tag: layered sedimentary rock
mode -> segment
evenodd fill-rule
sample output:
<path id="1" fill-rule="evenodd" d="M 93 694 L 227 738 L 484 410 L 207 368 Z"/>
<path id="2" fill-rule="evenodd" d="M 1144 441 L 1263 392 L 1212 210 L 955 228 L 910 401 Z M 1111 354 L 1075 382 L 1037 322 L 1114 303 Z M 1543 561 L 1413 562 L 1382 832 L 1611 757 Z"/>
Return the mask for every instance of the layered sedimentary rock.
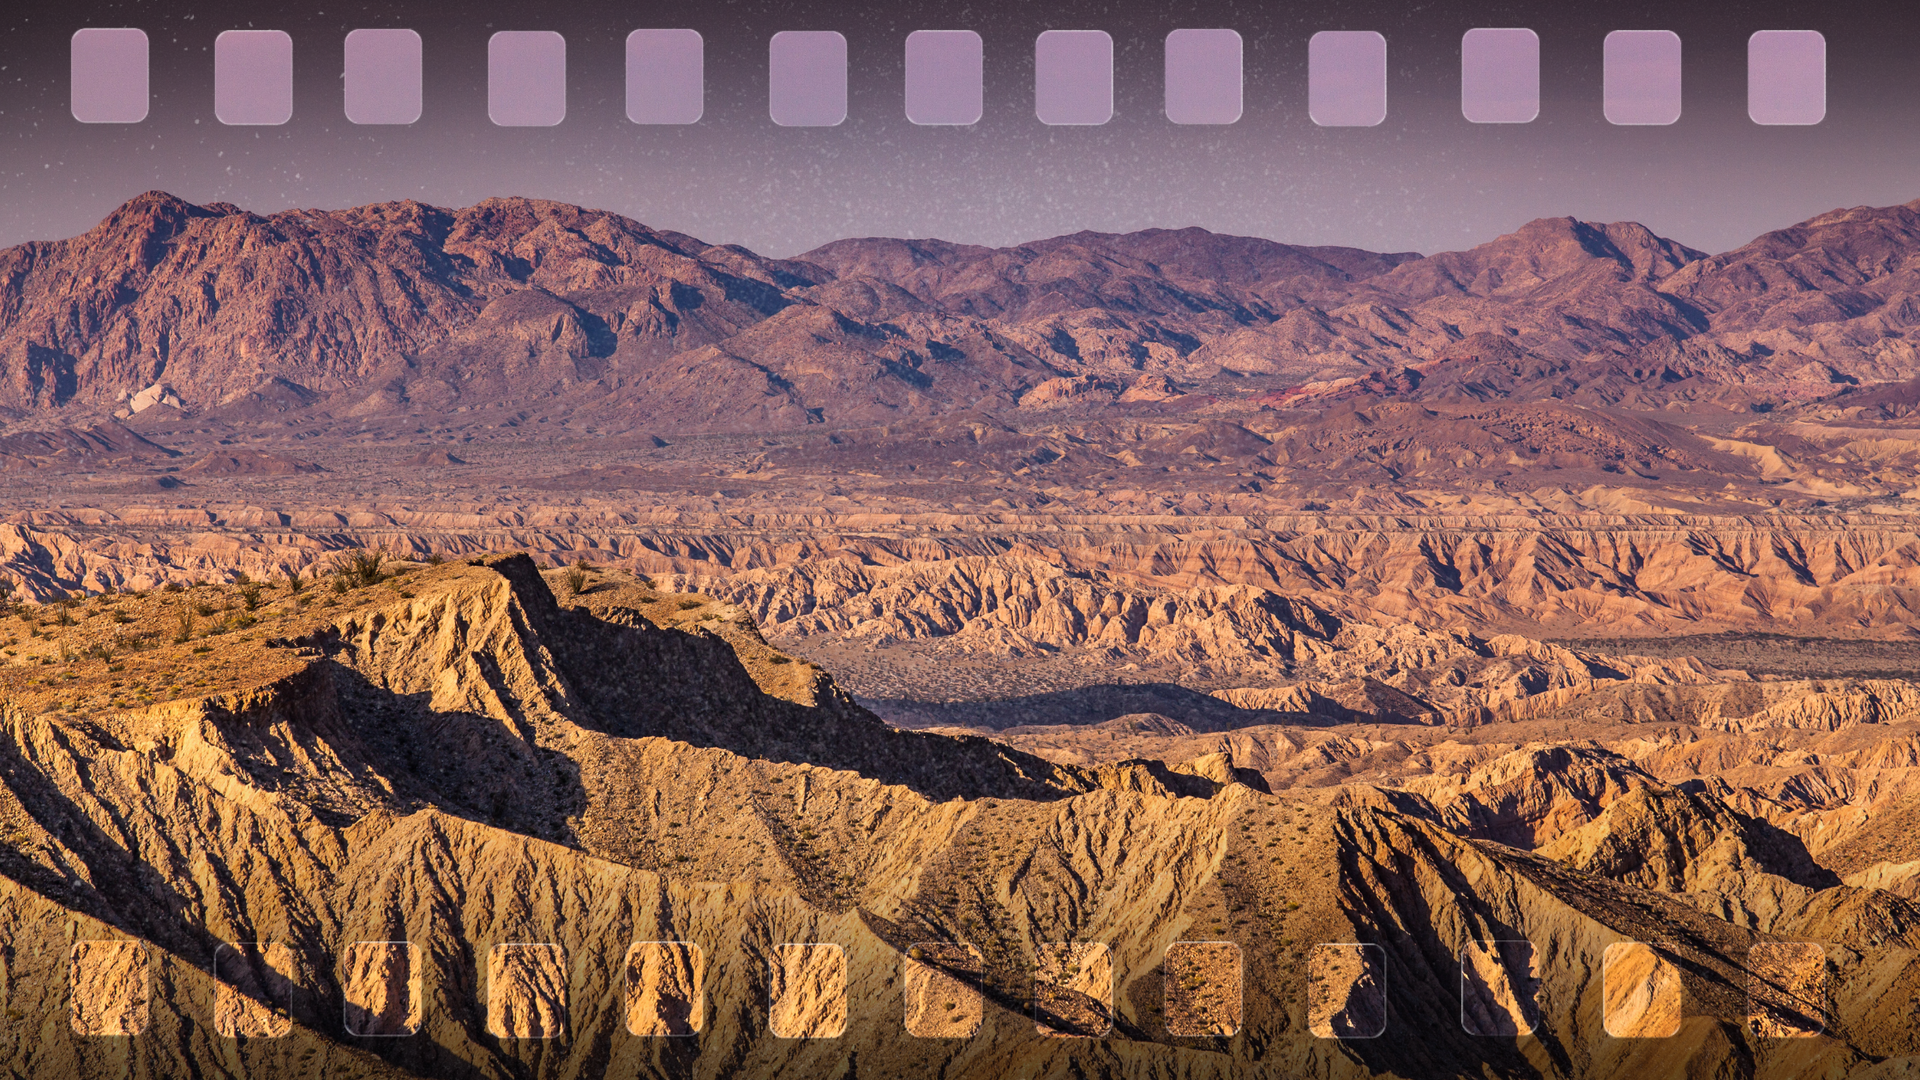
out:
<path id="1" fill-rule="evenodd" d="M 237 1052 L 213 1035 L 218 1016 L 274 1017 L 271 980 L 251 985 L 213 960 L 222 945 L 273 942 L 258 957 L 289 981 L 288 1028 L 239 1042 L 247 1067 L 371 1076 L 572 1075 L 587 1064 L 645 1075 L 939 1070 L 965 1076 L 1063 1068 L 1099 1075 L 1598 1075 L 1751 1061 L 1760 1075 L 1788 1075 L 1814 1061 L 1841 1073 L 1917 1049 L 1893 1002 L 1911 982 L 1905 900 L 1840 883 L 1825 863 L 1872 831 L 1807 794 L 1806 775 L 1892 781 L 1915 766 L 1903 724 L 1741 731 L 1619 728 L 1611 749 L 1507 748 L 1494 724 L 1402 743 L 1394 776 L 1311 778 L 1269 758 L 1279 795 L 1241 781 L 1243 756 L 1189 766 L 1141 758 L 1062 767 L 985 740 L 891 730 L 744 627 L 735 609 L 603 571 L 574 582 L 511 557 L 299 593 L 277 585 L 249 610 L 242 585 L 104 598 L 71 628 L 128 634 L 118 652 L 7 667 L 5 929 L 16 950 L 5 1003 L 45 1037 L 11 1044 L 15 1061 L 85 1072 L 117 1054 L 160 1076 Z M 1775 940 L 1824 942 L 1834 965 L 1820 1036 L 1768 1042 L 1806 1017 L 1811 969 L 1756 947 Z M 1622 941 L 1652 945 L 1676 975 L 1650 983 L 1605 958 Z M 1321 754 L 1369 754 L 1359 729 L 1298 726 L 1289 735 Z M 1610 1037 L 1619 1011 L 1679 1028 L 1670 1039 Z M 223 617 L 175 643 L 171 615 L 198 603 Z M 78 1002 L 85 1032 L 146 1017 L 132 1041 L 102 1042 L 69 1023 Z M 1496 1030 L 1544 1033 L 1495 1046 L 1461 1025 L 1467 1015 Z M 1757 738 L 1790 744 L 1749 775 Z M 76 685 L 98 680 L 117 693 L 103 704 Z M 1741 809 L 1772 799 L 1777 822 Z"/>
<path id="2" fill-rule="evenodd" d="M 1910 1067 L 1920 871 L 1920 647 L 1914 646 L 1916 403 L 1904 326 L 1913 208 L 1832 214 L 1712 257 L 1630 226 L 1543 220 L 1476 250 L 1418 259 L 1173 232 L 1068 237 L 1003 250 L 868 239 L 777 261 L 562 205 L 500 199 L 460 212 L 405 205 L 265 217 L 151 196 L 82 238 L 0 256 L 0 405 L 26 418 L 0 435 L 0 937 L 8 942 L 0 1060 L 44 1075 L 1271 1077 L 1897 1076 Z"/>

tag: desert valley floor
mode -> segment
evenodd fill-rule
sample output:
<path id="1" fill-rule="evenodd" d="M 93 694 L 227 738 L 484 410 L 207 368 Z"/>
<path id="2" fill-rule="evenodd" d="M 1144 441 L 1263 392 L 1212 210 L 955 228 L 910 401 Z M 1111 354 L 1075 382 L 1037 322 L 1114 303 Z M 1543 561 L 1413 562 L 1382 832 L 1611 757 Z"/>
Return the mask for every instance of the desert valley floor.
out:
<path id="1" fill-rule="evenodd" d="M 457 212 L 410 203 L 264 216 L 150 193 L 81 238 L 0 251 L 0 996 L 0 1059 L 14 1074 L 196 1076 L 1867 1077 L 1920 1074 L 1920 409 L 1920 207 L 1839 210 L 1711 256 L 1624 223 L 1541 220 L 1465 253 L 1379 254 L 1174 231 L 1064 237 L 1011 249 L 854 239 L 781 261 L 564 205 L 502 198 Z"/>

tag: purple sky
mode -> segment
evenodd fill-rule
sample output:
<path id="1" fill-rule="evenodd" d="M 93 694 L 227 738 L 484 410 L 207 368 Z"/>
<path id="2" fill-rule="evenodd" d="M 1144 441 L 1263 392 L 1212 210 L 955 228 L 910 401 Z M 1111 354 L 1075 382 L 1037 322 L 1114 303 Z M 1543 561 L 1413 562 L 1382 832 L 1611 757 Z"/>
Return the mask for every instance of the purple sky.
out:
<path id="1" fill-rule="evenodd" d="M 136 192 L 159 187 L 196 201 L 226 200 L 260 211 L 414 198 L 451 206 L 507 194 L 542 196 L 619 211 L 651 224 L 783 256 L 849 235 L 931 236 L 999 245 L 1073 231 L 1193 226 L 1291 241 L 1428 252 L 1474 245 L 1540 215 L 1638 221 L 1692 246 L 1717 251 L 1837 206 L 1898 203 L 1920 195 L 1920 87 L 1909 59 L 1920 50 L 1920 17 L 1906 4 L 1429 3 L 1128 2 L 573 4 L 551 8 L 524 4 L 330 3 L 296 12 L 271 4 L 77 3 L 15 6 L 0 18 L 0 245 L 78 234 Z M 80 125 L 69 114 L 68 39 L 82 26 L 141 26 L 152 43 L 151 112 L 139 125 Z M 341 73 L 348 30 L 406 26 L 422 34 L 425 84 L 422 119 L 407 127 L 358 127 L 344 118 Z M 1760 127 L 1747 118 L 1747 38 L 1754 30 L 1815 29 L 1827 35 L 1828 118 L 1815 127 Z M 1603 38 L 1615 29 L 1673 29 L 1684 43 L 1684 111 L 1672 126 L 1614 127 L 1603 119 Z M 1460 35 L 1474 27 L 1531 27 L 1540 34 L 1540 116 L 1527 125 L 1474 125 L 1460 115 Z M 626 120 L 625 36 L 642 27 L 693 27 L 705 37 L 705 113 L 693 126 L 638 126 Z M 903 115 L 905 36 L 918 29 L 973 29 L 984 39 L 984 117 L 974 126 L 918 127 Z M 1374 30 L 1387 38 L 1388 117 L 1374 127 L 1318 128 L 1307 117 L 1308 38 L 1321 30 Z M 1237 29 L 1244 43 L 1244 114 L 1231 126 L 1170 124 L 1163 111 L 1164 37 L 1175 28 Z M 1034 118 L 1034 40 L 1042 30 L 1104 29 L 1114 47 L 1113 120 L 1097 127 L 1047 127 Z M 840 31 L 848 47 L 847 121 L 835 127 L 780 127 L 768 117 L 768 39 L 777 31 Z M 215 116 L 214 39 L 230 29 L 288 31 L 294 48 L 293 119 L 283 126 L 223 126 Z M 566 39 L 565 121 L 556 126 L 497 127 L 488 119 L 488 37 L 500 30 L 560 32 Z"/>

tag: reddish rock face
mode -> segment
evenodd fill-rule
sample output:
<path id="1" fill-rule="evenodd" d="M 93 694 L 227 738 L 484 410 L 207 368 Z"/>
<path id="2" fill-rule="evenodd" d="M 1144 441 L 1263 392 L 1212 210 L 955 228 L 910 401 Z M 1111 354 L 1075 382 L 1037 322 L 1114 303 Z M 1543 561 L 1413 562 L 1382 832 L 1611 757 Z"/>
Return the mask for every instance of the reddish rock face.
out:
<path id="1" fill-rule="evenodd" d="M 1422 259 L 1163 230 L 982 249 L 929 241 L 849 240 L 782 262 L 558 204 L 499 199 L 459 212 L 408 204 L 260 217 L 149 195 L 81 239 L 0 252 L 0 421 L 0 495 L 0 1006 L 24 1036 L 0 1052 L 13 1074 L 197 1076 L 241 1060 L 254 1075 L 1007 1075 L 1636 1076 L 1865 1074 L 1919 1052 L 1920 686 L 1917 381 L 1832 394 L 1836 379 L 1902 376 L 1911 208 L 1839 212 L 1710 259 L 1634 226 L 1543 219 L 1475 250 Z"/>
<path id="2" fill-rule="evenodd" d="M 677 350 L 720 339 L 788 304 L 782 289 L 807 283 L 805 272 L 607 215 L 534 200 L 493 200 L 457 213 L 406 201 L 336 212 L 294 211 L 263 217 L 222 203 L 200 207 L 157 191 L 132 200 L 84 237 L 24 245 L 0 254 L 0 404 L 21 408 L 111 404 L 162 382 L 189 407 L 212 406 L 284 381 L 310 395 L 360 386 L 383 372 L 440 349 L 448 362 L 474 361 L 476 342 L 511 392 L 540 379 L 565 381 L 588 375 L 627 338 L 664 335 Z M 561 297 L 582 293 L 595 296 L 587 309 Z"/>
<path id="3" fill-rule="evenodd" d="M 454 211 L 408 202 L 264 216 L 152 192 L 131 200 L 85 236 L 0 251 L 0 408 L 19 414 L 59 408 L 299 408 L 323 398 L 358 415 L 452 411 L 548 399 L 668 430 L 766 430 L 1011 408 L 1051 379 L 1083 379 L 1103 388 L 1091 405 L 1166 400 L 1177 382 L 1230 372 L 1295 380 L 1307 401 L 1344 392 L 1425 399 L 1547 397 L 1611 404 L 1810 398 L 1849 383 L 1909 377 L 1914 359 L 1903 335 L 1920 281 L 1909 262 L 1920 249 L 1920 211 L 1911 206 L 1837 211 L 1711 258 L 1634 224 L 1541 219 L 1473 250 L 1426 256 L 1289 245 L 1192 229 L 1076 234 L 999 250 L 930 240 L 849 239 L 782 261 L 569 205 L 514 197 Z"/>

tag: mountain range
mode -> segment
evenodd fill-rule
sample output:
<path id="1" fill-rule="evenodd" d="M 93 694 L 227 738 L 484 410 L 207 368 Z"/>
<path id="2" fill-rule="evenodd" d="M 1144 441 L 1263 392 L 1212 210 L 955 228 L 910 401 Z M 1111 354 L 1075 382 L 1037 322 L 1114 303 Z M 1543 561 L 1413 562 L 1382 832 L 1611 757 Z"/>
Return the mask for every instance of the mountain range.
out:
<path id="1" fill-rule="evenodd" d="M 13 418 L 138 410 L 307 412 L 339 417 L 438 415 L 528 406 L 603 430 L 738 431 L 875 424 L 947 414 L 1101 405 L 1149 408 L 1189 392 L 1266 394 L 1277 407 L 1359 396 L 1459 402 L 1513 397 L 1647 408 L 1765 410 L 1920 374 L 1908 331 L 1920 317 L 1920 204 L 1832 211 L 1711 256 L 1632 224 L 1542 218 L 1472 250 L 1426 256 L 1292 245 L 1189 228 L 1118 234 L 1084 232 L 1002 249 L 902 239 L 846 239 L 782 260 L 561 203 L 503 197 L 455 211 L 409 202 L 263 215 L 153 192 L 132 199 L 83 236 L 0 251 L 0 409 Z"/>
<path id="2" fill-rule="evenodd" d="M 924 240 L 852 239 L 779 260 L 559 203 L 497 198 L 457 212 L 411 203 L 262 215 L 149 193 L 81 237 L 0 252 L 0 1002 L 0 1058 L 10 1075 L 481 1077 L 1089 1077 L 1910 1078 L 1920 1073 L 1920 370 L 1909 351 L 1920 207 L 1838 210 L 1711 257 L 1634 225 L 1543 219 L 1465 253 L 1383 254 L 1176 230 L 1066 236 L 1000 249 Z"/>

